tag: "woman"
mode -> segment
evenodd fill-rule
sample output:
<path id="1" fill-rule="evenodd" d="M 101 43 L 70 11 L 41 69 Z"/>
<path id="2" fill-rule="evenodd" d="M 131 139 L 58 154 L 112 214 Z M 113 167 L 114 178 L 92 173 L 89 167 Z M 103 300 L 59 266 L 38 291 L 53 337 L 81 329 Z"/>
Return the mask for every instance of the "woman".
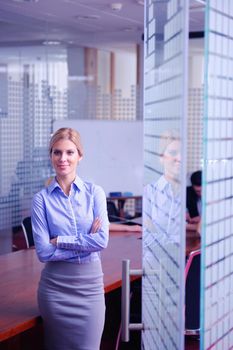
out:
<path id="1" fill-rule="evenodd" d="M 174 242 L 178 243 L 180 240 L 179 234 L 180 226 L 181 200 L 180 195 L 180 169 L 181 165 L 180 148 L 180 142 L 178 134 L 173 131 L 168 131 L 161 136 L 160 145 L 160 159 L 163 169 L 163 175 L 156 181 L 150 184 L 145 187 L 144 204 L 144 222 L 145 232 L 149 233 L 149 236 L 145 235 L 149 240 L 157 243 L 161 242 L 166 243 Z"/>
<path id="2" fill-rule="evenodd" d="M 38 304 L 44 323 L 46 349 L 53 350 L 95 350 L 99 349 L 104 324 L 105 304 L 104 299 L 103 276 L 99 252 L 107 246 L 109 224 L 107 214 L 105 192 L 98 186 L 81 180 L 76 174 L 77 165 L 84 155 L 79 133 L 71 128 L 61 128 L 52 136 L 49 147 L 50 157 L 56 176 L 50 184 L 34 196 L 32 208 L 32 223 L 35 246 L 40 261 L 45 262 L 45 266 L 42 272 L 38 290 Z"/>
<path id="3" fill-rule="evenodd" d="M 143 269 L 148 272 L 142 282 L 143 284 L 144 298 L 146 304 L 151 306 L 151 299 L 157 312 L 149 326 L 152 329 L 156 329 L 157 325 L 162 325 L 165 320 L 169 319 L 173 325 L 180 321 L 179 317 L 180 301 L 179 287 L 180 277 L 180 260 L 179 262 L 181 237 L 180 233 L 181 219 L 181 190 L 180 186 L 181 156 L 180 140 L 179 135 L 176 131 L 169 130 L 160 137 L 159 160 L 163 170 L 162 175 L 155 181 L 147 185 L 145 189 L 143 208 Z"/>

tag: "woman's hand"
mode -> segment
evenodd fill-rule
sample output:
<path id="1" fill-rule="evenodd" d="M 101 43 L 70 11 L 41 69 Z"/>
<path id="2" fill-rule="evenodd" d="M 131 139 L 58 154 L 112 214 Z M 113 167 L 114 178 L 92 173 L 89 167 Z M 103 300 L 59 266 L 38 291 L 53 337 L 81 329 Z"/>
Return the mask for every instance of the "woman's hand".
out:
<path id="1" fill-rule="evenodd" d="M 101 223 L 102 225 L 100 218 L 96 217 L 98 218 L 95 218 L 92 225 L 91 230 L 91 231 L 89 232 L 94 233 L 98 232 L 101 227 Z"/>
<path id="2" fill-rule="evenodd" d="M 52 244 L 56 246 L 57 244 L 57 237 L 56 237 L 50 240 L 51 245 Z"/>

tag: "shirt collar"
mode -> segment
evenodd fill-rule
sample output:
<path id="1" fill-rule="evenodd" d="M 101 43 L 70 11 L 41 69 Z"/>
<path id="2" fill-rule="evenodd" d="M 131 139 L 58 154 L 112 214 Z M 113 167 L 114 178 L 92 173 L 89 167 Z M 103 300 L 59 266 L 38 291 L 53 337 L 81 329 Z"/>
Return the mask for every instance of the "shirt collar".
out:
<path id="1" fill-rule="evenodd" d="M 83 180 L 79 177 L 77 175 L 73 183 L 73 184 L 78 190 L 82 190 L 84 188 L 84 184 Z"/>
<path id="2" fill-rule="evenodd" d="M 164 175 L 162 175 L 159 179 L 157 183 L 157 188 L 161 191 L 162 191 L 167 188 L 171 188 L 171 184 L 167 181 Z"/>
<path id="3" fill-rule="evenodd" d="M 180 192 L 175 193 L 172 188 L 172 186 L 170 182 L 166 179 L 164 175 L 162 175 L 159 179 L 157 183 L 157 189 L 161 192 L 165 192 L 174 198 L 180 200 Z"/>
<path id="4" fill-rule="evenodd" d="M 83 180 L 79 177 L 77 175 L 73 183 L 73 188 L 74 188 L 80 191 L 83 189 L 84 185 Z M 58 182 L 57 182 L 55 177 L 54 177 L 48 186 L 47 189 L 50 195 L 56 188 L 60 188 L 60 186 Z"/>

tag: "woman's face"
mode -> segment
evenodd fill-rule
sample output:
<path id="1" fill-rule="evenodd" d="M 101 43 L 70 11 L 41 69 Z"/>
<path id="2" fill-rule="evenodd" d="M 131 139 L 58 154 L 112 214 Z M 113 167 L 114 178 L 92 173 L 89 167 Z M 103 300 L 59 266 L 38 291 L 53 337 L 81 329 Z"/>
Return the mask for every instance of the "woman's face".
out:
<path id="1" fill-rule="evenodd" d="M 181 161 L 180 152 L 180 141 L 172 141 L 166 148 L 161 159 L 164 169 L 164 174 L 168 181 L 169 180 L 176 180 L 179 178 Z"/>
<path id="2" fill-rule="evenodd" d="M 52 149 L 51 156 L 51 161 L 57 176 L 60 177 L 65 177 L 69 176 L 74 178 L 76 175 L 76 171 L 78 163 L 81 158 L 79 154 L 75 144 L 72 141 L 68 140 L 58 140 L 54 145 Z"/>

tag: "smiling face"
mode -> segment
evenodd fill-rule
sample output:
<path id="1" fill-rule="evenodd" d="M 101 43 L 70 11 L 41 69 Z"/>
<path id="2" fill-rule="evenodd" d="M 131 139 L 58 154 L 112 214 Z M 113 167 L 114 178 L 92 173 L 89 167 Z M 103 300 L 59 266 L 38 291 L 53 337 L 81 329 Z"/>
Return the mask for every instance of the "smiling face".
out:
<path id="1" fill-rule="evenodd" d="M 51 151 L 51 161 L 57 176 L 57 178 L 68 178 L 72 180 L 76 177 L 76 171 L 79 160 L 83 157 L 80 156 L 75 144 L 71 141 L 67 139 L 61 139 L 54 144 Z"/>
<path id="2" fill-rule="evenodd" d="M 179 177 L 180 171 L 181 160 L 180 151 L 180 141 L 174 140 L 167 146 L 161 158 L 161 161 L 163 165 L 164 169 L 164 175 L 168 181 L 177 181 Z"/>

